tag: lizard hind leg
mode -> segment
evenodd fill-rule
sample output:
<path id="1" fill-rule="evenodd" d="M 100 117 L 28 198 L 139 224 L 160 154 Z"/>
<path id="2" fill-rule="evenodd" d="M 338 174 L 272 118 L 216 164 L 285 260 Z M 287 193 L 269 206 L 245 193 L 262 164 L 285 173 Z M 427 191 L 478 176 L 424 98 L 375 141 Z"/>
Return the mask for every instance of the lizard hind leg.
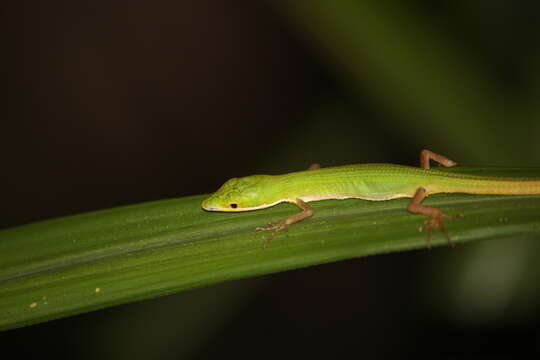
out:
<path id="1" fill-rule="evenodd" d="M 448 244 L 454 247 L 455 245 L 452 241 L 445 228 L 443 220 L 446 219 L 452 219 L 462 217 L 464 216 L 461 214 L 451 216 L 444 214 L 440 209 L 420 204 L 427 195 L 427 190 L 421 187 L 417 189 L 417 191 L 407 207 L 407 210 L 412 213 L 425 215 L 429 217 L 424 223 L 421 229 L 421 231 L 425 229 L 428 231 L 427 247 L 431 248 L 432 231 L 439 228 L 447 240 Z"/>
<path id="2" fill-rule="evenodd" d="M 420 164 L 422 169 L 430 169 L 430 160 L 433 160 L 441 165 L 445 167 L 451 167 L 456 165 L 458 163 L 442 155 L 438 154 L 426 149 L 425 149 L 420 152 Z"/>

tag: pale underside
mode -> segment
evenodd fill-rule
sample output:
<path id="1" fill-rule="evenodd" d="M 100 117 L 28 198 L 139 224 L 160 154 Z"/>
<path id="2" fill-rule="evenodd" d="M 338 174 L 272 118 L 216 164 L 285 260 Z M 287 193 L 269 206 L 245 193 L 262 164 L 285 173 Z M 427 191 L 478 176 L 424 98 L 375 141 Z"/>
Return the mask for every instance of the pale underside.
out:
<path id="1" fill-rule="evenodd" d="M 272 203 L 264 203 L 258 206 L 249 207 L 245 207 L 240 210 L 256 210 L 271 207 L 283 202 L 296 203 L 296 199 L 299 199 L 305 202 L 309 202 L 327 200 L 335 200 L 356 199 L 374 201 L 382 201 L 395 199 L 400 198 L 409 198 L 413 197 L 414 193 L 396 193 L 394 194 L 388 194 L 377 196 L 373 195 L 371 196 L 367 196 L 344 194 L 331 194 L 319 195 L 303 196 L 299 196 L 295 198 L 287 198 L 281 199 Z"/>
<path id="2" fill-rule="evenodd" d="M 305 202 L 328 200 L 334 199 L 338 200 L 349 199 L 357 199 L 373 201 L 381 201 L 394 199 L 399 198 L 407 197 L 411 197 L 415 194 L 411 193 L 396 193 L 392 194 L 370 195 L 361 195 L 339 194 L 313 195 L 309 196 L 299 196 L 300 199 Z M 290 202 L 294 202 L 294 199 L 286 199 Z"/>

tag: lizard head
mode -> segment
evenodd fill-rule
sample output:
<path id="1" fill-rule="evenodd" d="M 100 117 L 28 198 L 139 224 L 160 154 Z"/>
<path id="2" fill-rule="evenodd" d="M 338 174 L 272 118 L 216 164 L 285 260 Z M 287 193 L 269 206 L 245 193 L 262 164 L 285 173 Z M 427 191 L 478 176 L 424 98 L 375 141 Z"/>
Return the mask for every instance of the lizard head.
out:
<path id="1" fill-rule="evenodd" d="M 224 184 L 211 196 L 202 202 L 201 206 L 204 210 L 211 211 L 234 212 L 254 210 L 268 207 L 274 205 L 275 202 L 270 204 L 266 203 L 263 194 L 265 188 L 264 183 L 272 176 L 266 175 L 255 175 L 246 177 L 230 179 Z"/>

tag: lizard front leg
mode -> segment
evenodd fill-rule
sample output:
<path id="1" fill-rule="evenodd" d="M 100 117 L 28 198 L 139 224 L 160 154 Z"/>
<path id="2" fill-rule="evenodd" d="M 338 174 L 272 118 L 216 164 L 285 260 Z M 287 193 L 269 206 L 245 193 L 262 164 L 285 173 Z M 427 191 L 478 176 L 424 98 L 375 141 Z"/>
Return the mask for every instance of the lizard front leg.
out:
<path id="1" fill-rule="evenodd" d="M 288 226 L 301 221 L 313 215 L 313 211 L 312 207 L 305 202 L 298 198 L 294 202 L 302 211 L 291 216 L 278 222 L 265 227 L 257 227 L 256 230 L 263 231 L 271 231 L 270 235 L 266 238 L 263 247 L 267 248 L 269 243 L 272 239 L 276 233 L 282 230 L 287 230 Z"/>

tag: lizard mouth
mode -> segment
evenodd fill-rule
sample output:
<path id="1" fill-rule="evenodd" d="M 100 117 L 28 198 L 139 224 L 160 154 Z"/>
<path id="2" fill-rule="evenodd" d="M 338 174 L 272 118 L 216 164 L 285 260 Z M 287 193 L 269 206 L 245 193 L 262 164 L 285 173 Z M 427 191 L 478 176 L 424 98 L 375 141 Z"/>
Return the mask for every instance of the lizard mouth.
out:
<path id="1" fill-rule="evenodd" d="M 220 209 L 216 206 L 210 205 L 203 205 L 203 209 L 210 211 L 215 211 Z"/>
<path id="2" fill-rule="evenodd" d="M 204 210 L 211 211 L 217 211 L 221 209 L 219 206 L 211 204 L 211 202 L 207 200 L 210 200 L 208 199 L 204 201 L 203 201 L 201 205 L 201 206 Z"/>

